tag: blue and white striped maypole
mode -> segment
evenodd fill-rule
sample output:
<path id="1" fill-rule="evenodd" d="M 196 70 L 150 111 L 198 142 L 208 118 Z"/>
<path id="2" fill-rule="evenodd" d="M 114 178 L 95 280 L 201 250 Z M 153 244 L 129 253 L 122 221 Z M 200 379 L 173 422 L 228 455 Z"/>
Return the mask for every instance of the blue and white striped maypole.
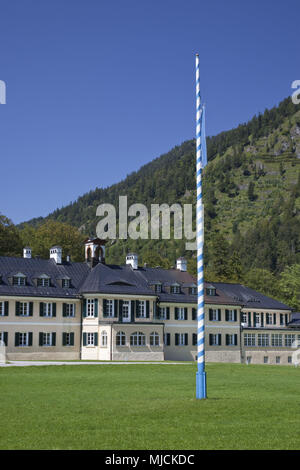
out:
<path id="1" fill-rule="evenodd" d="M 196 221 L 197 245 L 197 267 L 198 289 L 197 327 L 197 363 L 196 384 L 196 398 L 201 399 L 206 398 L 206 384 L 205 361 L 205 325 L 204 321 L 205 317 L 204 306 L 204 260 L 203 256 L 204 252 L 204 215 L 202 195 L 202 173 L 204 160 L 203 143 L 201 140 L 206 138 L 202 135 L 203 109 L 201 105 L 200 86 L 200 78 L 199 55 L 196 53 L 196 170 L 197 192 Z"/>

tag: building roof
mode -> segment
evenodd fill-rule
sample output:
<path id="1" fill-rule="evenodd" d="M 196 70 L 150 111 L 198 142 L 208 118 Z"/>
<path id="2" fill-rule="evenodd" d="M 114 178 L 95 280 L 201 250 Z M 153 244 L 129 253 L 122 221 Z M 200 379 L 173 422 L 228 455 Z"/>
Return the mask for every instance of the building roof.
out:
<path id="1" fill-rule="evenodd" d="M 190 288 L 196 285 L 195 279 L 190 273 L 176 269 L 153 268 L 144 266 L 133 269 L 131 265 L 108 265 L 100 263 L 93 267 L 84 262 L 74 262 L 64 261 L 57 265 L 54 259 L 10 257 L 0 257 L 0 295 L 29 296 L 75 298 L 82 294 L 95 294 L 99 293 L 106 294 L 142 295 L 157 296 L 161 302 L 184 303 L 197 304 L 197 295 L 190 294 Z M 240 284 L 218 283 L 205 283 L 205 303 L 212 304 L 238 305 L 250 308 L 257 308 L 281 310 L 291 310 L 288 306 L 268 297 Z M 10 278 L 19 273 L 26 275 L 26 286 L 13 286 Z M 37 286 L 35 279 L 47 275 L 51 280 L 50 286 Z M 170 293 L 170 286 L 179 284 L 181 288 L 180 293 Z M 61 279 L 71 279 L 70 287 L 64 289 L 61 284 Z M 161 293 L 156 293 L 152 287 L 157 283 L 161 283 Z M 207 295 L 207 287 L 216 289 L 215 295 Z"/>
<path id="2" fill-rule="evenodd" d="M 2 276 L 0 284 L 0 295 L 32 296 L 51 297 L 77 297 L 81 285 L 88 273 L 89 269 L 86 263 L 66 262 L 57 265 L 54 259 L 29 258 L 9 257 L 0 257 L 0 276 Z M 18 273 L 21 273 L 26 276 L 26 286 L 17 286 L 11 285 L 10 278 Z M 36 286 L 34 279 L 48 274 L 51 280 L 51 286 Z M 71 278 L 71 284 L 70 288 L 62 288 L 58 281 L 64 278 Z"/>
<path id="3" fill-rule="evenodd" d="M 243 307 L 257 309 L 284 310 L 291 310 L 290 307 L 274 299 L 264 295 L 250 288 L 240 284 L 221 283 L 217 282 L 218 283 L 210 283 L 214 286 L 221 291 L 227 296 L 240 303 Z"/>
<path id="4" fill-rule="evenodd" d="M 291 314 L 291 320 L 288 325 L 290 327 L 300 327 L 300 314 L 299 312 L 295 312 Z"/>

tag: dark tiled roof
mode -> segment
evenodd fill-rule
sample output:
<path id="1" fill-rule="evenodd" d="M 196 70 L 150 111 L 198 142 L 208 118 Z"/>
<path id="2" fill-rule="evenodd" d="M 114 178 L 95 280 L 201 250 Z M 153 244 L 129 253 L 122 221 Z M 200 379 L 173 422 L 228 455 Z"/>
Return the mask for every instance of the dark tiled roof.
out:
<path id="1" fill-rule="evenodd" d="M 66 262 L 57 265 L 53 259 L 5 257 L 0 257 L 0 274 L 2 278 L 0 285 L 0 295 L 40 296 L 47 297 L 75 297 L 81 294 L 96 293 L 158 296 L 161 302 L 192 303 L 197 304 L 197 295 L 190 294 L 187 288 L 196 284 L 195 278 L 187 272 L 176 269 L 169 269 L 145 267 L 140 267 L 135 270 L 129 265 L 108 265 L 101 263 L 97 264 L 94 268 L 90 268 L 85 262 L 80 263 Z M 205 288 L 213 286 L 217 289 L 215 296 L 208 296 L 205 289 L 205 303 L 214 304 L 240 305 L 253 308 L 264 308 L 289 310 L 289 307 L 240 284 L 214 283 L 205 283 Z M 12 286 L 8 279 L 16 273 L 23 273 L 27 278 L 26 286 Z M 48 275 L 51 279 L 51 286 L 47 287 L 35 286 L 34 279 L 42 275 Z M 181 294 L 168 293 L 171 285 L 176 283 L 181 285 Z M 58 280 L 71 278 L 71 288 L 61 288 Z M 151 287 L 156 282 L 161 282 L 163 291 L 157 295 Z"/>
<path id="2" fill-rule="evenodd" d="M 79 288 L 89 271 L 89 268 L 86 263 L 69 263 L 65 262 L 58 266 L 53 259 L 26 258 L 10 257 L 0 257 L 0 275 L 2 275 L 2 280 L 0 284 L 0 295 L 38 296 L 49 297 L 74 297 L 78 294 Z M 18 273 L 22 273 L 27 277 L 25 286 L 14 286 L 9 283 L 9 278 Z M 36 286 L 33 280 L 44 274 L 48 275 L 51 279 L 51 285 L 48 287 Z M 71 279 L 71 284 L 70 288 L 62 288 L 57 281 L 67 277 Z"/>
<path id="3" fill-rule="evenodd" d="M 300 314 L 299 312 L 295 312 L 291 314 L 291 320 L 288 325 L 290 327 L 300 327 Z"/>
<path id="4" fill-rule="evenodd" d="M 82 285 L 80 289 L 80 293 L 96 293 L 96 292 L 112 294 L 128 294 L 155 295 L 154 291 L 150 288 L 143 278 L 137 275 L 138 270 L 133 270 L 130 265 L 121 266 L 115 265 L 108 265 L 99 263 L 92 269 Z"/>
<path id="5" fill-rule="evenodd" d="M 290 307 L 276 300 L 266 296 L 250 288 L 240 284 L 220 283 L 216 282 L 211 284 L 221 291 L 227 296 L 238 302 L 245 307 L 250 308 L 272 309 L 275 310 L 291 310 Z"/>

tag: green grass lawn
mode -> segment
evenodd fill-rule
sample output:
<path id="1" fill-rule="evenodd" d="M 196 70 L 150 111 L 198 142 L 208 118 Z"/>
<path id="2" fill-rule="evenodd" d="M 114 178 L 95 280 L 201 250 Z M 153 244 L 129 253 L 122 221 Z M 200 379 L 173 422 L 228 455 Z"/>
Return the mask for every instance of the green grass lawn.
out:
<path id="1" fill-rule="evenodd" d="M 300 368 L 280 366 L 264 366 L 232 364 L 207 364 L 208 400 L 195 400 L 195 381 L 196 365 L 171 365 L 82 365 L 15 367 L 0 368 L 0 388 L 1 392 L 0 413 L 0 449 L 7 449 L 171 449 L 300 449 Z"/>

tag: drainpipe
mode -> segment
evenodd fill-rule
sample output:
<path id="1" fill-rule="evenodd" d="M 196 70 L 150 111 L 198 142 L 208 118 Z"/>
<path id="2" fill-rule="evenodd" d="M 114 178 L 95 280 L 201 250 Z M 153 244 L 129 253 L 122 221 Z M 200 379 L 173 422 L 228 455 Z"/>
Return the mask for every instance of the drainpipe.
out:
<path id="1" fill-rule="evenodd" d="M 112 330 L 113 332 L 112 328 L 113 324 L 111 322 L 111 329 L 110 344 L 110 361 L 112 361 L 113 354 L 112 353 L 112 347 L 113 343 L 112 338 Z"/>

